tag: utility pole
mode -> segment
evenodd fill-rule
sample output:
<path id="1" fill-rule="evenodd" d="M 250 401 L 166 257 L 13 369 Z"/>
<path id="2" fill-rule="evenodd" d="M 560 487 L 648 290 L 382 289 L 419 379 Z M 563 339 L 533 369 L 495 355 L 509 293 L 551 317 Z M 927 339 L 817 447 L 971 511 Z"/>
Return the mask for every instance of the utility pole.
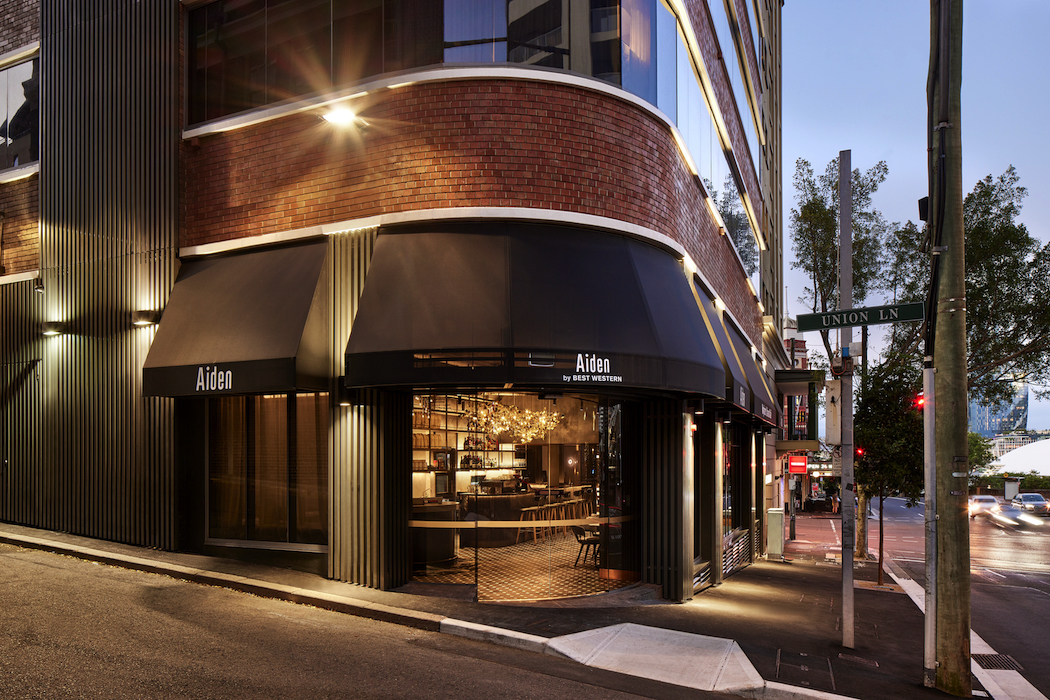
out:
<path id="1" fill-rule="evenodd" d="M 932 583 L 933 609 L 927 608 L 926 616 L 934 615 L 935 688 L 964 698 L 972 695 L 970 656 L 970 584 L 969 521 L 967 513 L 968 456 L 965 285 L 965 241 L 962 192 L 961 97 L 963 0 L 931 0 L 931 48 L 928 81 L 928 122 L 930 190 L 930 220 L 932 227 L 932 276 L 927 318 L 927 358 L 932 357 L 934 370 L 933 385 L 936 402 L 934 447 L 935 455 L 935 569 Z"/>
<path id="2" fill-rule="evenodd" d="M 855 642 L 853 563 L 855 544 L 855 503 L 853 426 L 852 371 L 848 349 L 852 339 L 852 327 L 845 327 L 840 330 L 840 348 L 844 349 L 840 392 L 842 469 L 840 492 L 840 504 L 842 551 L 842 617 L 843 647 L 854 648 Z M 851 151 L 845 150 L 839 152 L 840 271 L 839 306 L 841 310 L 852 309 L 852 216 Z"/>
<path id="3" fill-rule="evenodd" d="M 866 560 L 868 552 L 867 515 L 870 501 L 866 493 L 857 488 L 858 504 L 856 518 L 857 527 L 856 534 L 856 546 L 854 558 L 858 560 Z M 864 325 L 861 329 L 862 352 L 861 357 L 862 377 L 867 376 L 868 358 L 868 326 Z"/>

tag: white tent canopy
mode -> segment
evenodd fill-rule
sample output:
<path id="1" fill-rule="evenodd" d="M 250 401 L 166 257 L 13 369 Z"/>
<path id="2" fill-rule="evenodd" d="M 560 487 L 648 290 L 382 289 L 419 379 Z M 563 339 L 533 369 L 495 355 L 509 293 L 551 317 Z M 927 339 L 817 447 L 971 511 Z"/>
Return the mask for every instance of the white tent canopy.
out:
<path id="1" fill-rule="evenodd" d="M 999 471 L 1003 471 L 1011 473 L 1027 473 L 1034 471 L 1042 475 L 1050 476 L 1050 440 L 1040 440 L 1011 451 L 996 460 L 995 465 L 999 467 Z"/>

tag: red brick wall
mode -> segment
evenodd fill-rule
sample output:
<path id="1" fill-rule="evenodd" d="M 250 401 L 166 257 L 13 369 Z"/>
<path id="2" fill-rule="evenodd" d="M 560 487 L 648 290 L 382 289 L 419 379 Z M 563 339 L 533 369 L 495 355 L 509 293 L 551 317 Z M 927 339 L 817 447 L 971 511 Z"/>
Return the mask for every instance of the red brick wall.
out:
<path id="1" fill-rule="evenodd" d="M 202 137 L 183 147 L 183 246 L 247 237 L 385 213 L 456 207 L 530 207 L 609 217 L 660 231 L 681 242 L 708 278 L 719 281 L 726 302 L 757 342 L 758 312 L 728 242 L 719 235 L 666 127 L 633 105 L 585 89 L 531 81 L 481 80 L 422 84 L 383 91 L 354 107 L 372 125 L 361 138 L 351 137 L 312 114 L 293 115 L 254 126 Z"/>
<path id="2" fill-rule="evenodd" d="M 0 55 L 13 51 L 40 39 L 40 0 L 6 0 L 0 4 Z"/>
<path id="3" fill-rule="evenodd" d="M 34 175 L 28 178 L 8 183 L 0 184 L 0 210 L 4 215 L 0 223 L 2 230 L 2 257 L 0 274 L 14 274 L 39 269 L 39 227 L 38 176 Z"/>

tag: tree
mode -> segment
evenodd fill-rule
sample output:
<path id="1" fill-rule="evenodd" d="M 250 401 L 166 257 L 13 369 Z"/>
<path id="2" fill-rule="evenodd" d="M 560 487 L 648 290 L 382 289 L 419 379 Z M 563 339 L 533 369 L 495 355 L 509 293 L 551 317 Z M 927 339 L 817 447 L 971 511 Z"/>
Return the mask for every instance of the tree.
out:
<path id="1" fill-rule="evenodd" d="M 990 469 L 996 458 L 992 448 L 991 442 L 978 433 L 973 432 L 969 432 L 968 437 L 969 450 L 968 454 L 969 466 L 971 475 L 975 475 L 983 473 Z"/>
<path id="2" fill-rule="evenodd" d="M 914 503 L 923 490 L 923 427 L 921 414 L 915 409 L 914 400 L 921 386 L 918 370 L 911 366 L 884 362 L 871 368 L 867 373 L 862 374 L 857 409 L 854 417 L 855 443 L 859 447 L 854 464 L 856 482 L 868 497 L 880 496 L 879 517 L 880 526 L 878 584 L 882 586 L 884 551 L 883 536 L 884 500 L 889 495 L 902 495 Z"/>
<path id="3" fill-rule="evenodd" d="M 1012 397 L 1015 380 L 1042 386 L 1050 383 L 1050 305 L 1044 303 L 1050 293 L 1050 243 L 1042 246 L 1017 219 L 1028 190 L 1019 185 L 1020 178 L 1012 165 L 1000 177 L 984 177 L 965 198 L 963 207 L 966 241 L 966 290 L 968 385 L 971 396 L 988 404 L 1002 404 Z M 886 278 L 892 287 L 895 302 L 923 301 L 929 284 L 930 268 L 925 257 L 919 254 L 924 248 L 922 233 L 910 222 L 888 238 L 889 268 Z M 889 356 L 898 362 L 916 362 L 921 353 L 919 346 L 925 330 L 920 325 L 895 324 L 890 332 Z"/>
<path id="4" fill-rule="evenodd" d="M 798 206 L 790 211 L 789 222 L 795 256 L 792 268 L 802 270 L 813 284 L 805 289 L 800 301 L 810 307 L 814 313 L 835 310 L 843 307 L 839 299 L 838 157 L 828 164 L 824 174 L 815 177 L 811 164 L 805 159 L 798 159 L 793 180 Z M 853 259 L 852 265 L 853 293 L 849 306 L 860 305 L 871 292 L 879 288 L 883 266 L 883 242 L 889 227 L 880 212 L 872 207 L 872 197 L 889 172 L 885 161 L 880 161 L 866 172 L 854 169 L 851 174 L 852 197 Z M 820 334 L 829 357 L 833 354 L 826 330 Z"/>
<path id="5" fill-rule="evenodd" d="M 710 182 L 705 179 L 704 183 L 725 225 L 727 234 L 733 242 L 740 257 L 746 272 L 749 277 L 755 274 L 758 269 L 758 248 L 748 219 L 740 201 L 739 193 L 732 175 L 726 175 L 723 185 L 723 192 L 719 195 Z"/>

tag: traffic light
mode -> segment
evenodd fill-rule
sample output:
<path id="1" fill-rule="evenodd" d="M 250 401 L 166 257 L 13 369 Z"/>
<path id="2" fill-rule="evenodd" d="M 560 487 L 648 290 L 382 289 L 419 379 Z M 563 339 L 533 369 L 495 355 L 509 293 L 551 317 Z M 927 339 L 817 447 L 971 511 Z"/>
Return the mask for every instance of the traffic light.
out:
<path id="1" fill-rule="evenodd" d="M 863 447 L 856 447 L 855 450 L 855 456 L 857 459 L 861 459 L 864 457 L 865 451 Z"/>
<path id="2" fill-rule="evenodd" d="M 925 402 L 924 393 L 920 392 L 913 400 L 913 406 L 917 411 L 922 412 L 925 406 Z"/>

